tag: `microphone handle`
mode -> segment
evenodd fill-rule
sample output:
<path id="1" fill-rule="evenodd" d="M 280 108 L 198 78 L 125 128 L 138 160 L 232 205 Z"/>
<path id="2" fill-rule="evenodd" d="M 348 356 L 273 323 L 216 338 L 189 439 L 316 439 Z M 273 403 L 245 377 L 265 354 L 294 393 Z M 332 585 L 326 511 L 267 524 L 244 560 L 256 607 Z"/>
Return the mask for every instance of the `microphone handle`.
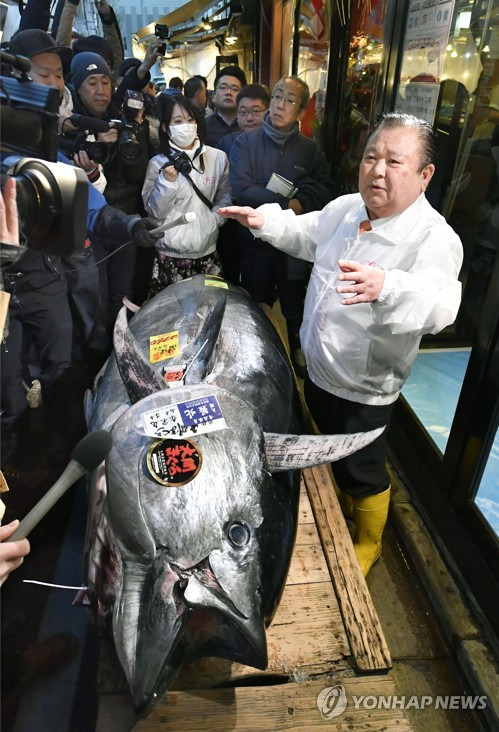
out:
<path id="1" fill-rule="evenodd" d="M 10 542 L 25 539 L 28 535 L 66 491 L 70 487 L 82 476 L 88 471 L 81 464 L 74 460 L 70 460 L 67 466 L 57 481 L 23 519 L 16 530 L 6 541 Z"/>
<path id="2" fill-rule="evenodd" d="M 177 226 L 193 223 L 186 218 L 186 214 L 182 214 L 174 220 L 168 223 L 164 223 L 156 228 L 149 231 L 152 235 L 160 234 L 168 230 Z M 192 219 L 193 222 L 196 219 Z"/>

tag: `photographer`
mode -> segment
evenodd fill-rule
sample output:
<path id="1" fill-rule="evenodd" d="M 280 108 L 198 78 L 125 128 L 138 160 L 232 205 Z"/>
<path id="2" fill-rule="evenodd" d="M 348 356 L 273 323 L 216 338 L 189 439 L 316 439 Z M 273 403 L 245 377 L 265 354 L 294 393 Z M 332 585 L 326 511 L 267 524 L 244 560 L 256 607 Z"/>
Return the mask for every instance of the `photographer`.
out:
<path id="1" fill-rule="evenodd" d="M 19 259 L 4 270 L 5 287 L 11 295 L 9 311 L 10 332 L 2 344 L 2 428 L 2 461 L 7 460 L 21 434 L 29 444 L 27 433 L 29 417 L 23 378 L 30 382 L 25 354 L 31 349 L 38 357 L 44 401 L 44 413 L 48 417 L 49 435 L 64 429 L 64 424 L 56 420 L 64 401 L 60 396 L 60 379 L 67 374 L 72 362 L 72 345 L 73 323 L 68 301 L 69 297 L 81 339 L 85 366 L 89 365 L 88 352 L 107 350 L 107 338 L 98 316 L 100 301 L 97 272 L 91 248 L 86 246 L 84 251 L 64 259 L 51 252 L 52 238 L 48 238 L 42 252 L 31 249 L 28 236 L 28 247 L 21 247 Z M 17 32 L 8 45 L 11 53 L 29 56 L 32 64 L 30 74 L 37 83 L 57 89 L 62 98 L 64 87 L 62 63 L 71 50 L 57 46 L 49 34 L 36 29 Z M 151 246 L 155 240 L 139 217 L 130 217 L 107 205 L 105 199 L 89 184 L 87 229 L 121 242 L 134 242 Z M 7 138 L 8 128 L 4 127 L 4 141 L 23 145 L 21 140 Z M 16 109 L 21 125 L 24 112 Z M 30 80 L 24 83 L 28 98 Z M 67 159 L 59 153 L 59 160 L 68 164 Z M 23 219 L 22 228 L 32 222 Z M 74 209 L 65 215 L 74 217 Z M 4 97 L 2 104 L 12 104 Z M 49 187 L 57 184 L 53 178 Z"/>
<path id="2" fill-rule="evenodd" d="M 118 120 L 117 127 L 122 126 L 120 130 L 114 128 L 96 135 L 99 151 L 104 147 L 104 154 L 102 166 L 107 183 L 104 193 L 108 203 L 127 214 L 144 214 L 141 192 L 149 157 L 148 143 L 149 133 L 147 121 L 142 119 L 142 109 L 136 108 L 137 100 L 132 98 L 132 104 L 124 106 L 125 113 L 115 108 L 112 103 L 111 73 L 105 61 L 98 54 L 82 53 L 73 58 L 71 70 L 74 93 L 74 112 L 89 117 L 105 121 Z M 111 237 L 93 235 L 92 242 L 96 259 L 102 262 L 99 266 L 101 301 L 101 314 L 107 330 L 111 331 L 124 296 L 131 297 L 133 273 L 136 253 L 134 247 L 125 247 L 108 259 L 104 260 L 106 256 L 117 249 L 117 241 Z"/>
<path id="3" fill-rule="evenodd" d="M 221 269 L 216 249 L 218 230 L 223 220 L 215 213 L 221 201 L 231 201 L 227 156 L 221 151 L 204 145 L 205 125 L 199 110 L 182 95 L 168 96 L 161 95 L 159 99 L 160 111 L 160 154 L 153 157 L 148 166 L 143 192 L 143 198 L 146 211 L 159 222 L 174 221 L 181 213 L 194 212 L 197 217 L 193 223 L 168 229 L 156 244 L 157 258 L 155 265 L 150 294 L 154 294 L 170 284 L 198 273 L 219 274 Z"/>

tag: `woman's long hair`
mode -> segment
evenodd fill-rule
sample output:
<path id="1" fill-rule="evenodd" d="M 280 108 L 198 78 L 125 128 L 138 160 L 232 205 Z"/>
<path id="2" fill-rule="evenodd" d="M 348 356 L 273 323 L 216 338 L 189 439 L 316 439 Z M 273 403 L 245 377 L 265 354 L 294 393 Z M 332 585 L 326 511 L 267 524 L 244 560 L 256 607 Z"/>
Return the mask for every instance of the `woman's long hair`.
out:
<path id="1" fill-rule="evenodd" d="M 206 126 L 204 118 L 199 109 L 193 105 L 191 101 L 184 96 L 180 94 L 169 95 L 161 94 L 158 99 L 159 114 L 160 120 L 160 129 L 159 133 L 160 141 L 160 151 L 167 156 L 171 149 L 168 132 L 166 132 L 162 129 L 163 125 L 168 130 L 172 118 L 175 105 L 182 107 L 194 120 L 197 126 L 197 133 L 201 146 L 206 138 Z"/>

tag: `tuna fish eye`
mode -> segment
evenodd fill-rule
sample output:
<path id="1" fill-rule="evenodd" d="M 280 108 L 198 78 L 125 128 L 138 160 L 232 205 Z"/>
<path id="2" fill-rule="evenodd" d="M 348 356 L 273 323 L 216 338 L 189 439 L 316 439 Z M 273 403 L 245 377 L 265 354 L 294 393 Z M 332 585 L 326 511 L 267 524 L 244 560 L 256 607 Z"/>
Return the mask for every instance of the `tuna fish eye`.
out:
<path id="1" fill-rule="evenodd" d="M 234 547 L 240 548 L 246 545 L 249 541 L 251 536 L 249 528 L 244 523 L 236 521 L 229 525 L 227 533 L 229 540 Z"/>

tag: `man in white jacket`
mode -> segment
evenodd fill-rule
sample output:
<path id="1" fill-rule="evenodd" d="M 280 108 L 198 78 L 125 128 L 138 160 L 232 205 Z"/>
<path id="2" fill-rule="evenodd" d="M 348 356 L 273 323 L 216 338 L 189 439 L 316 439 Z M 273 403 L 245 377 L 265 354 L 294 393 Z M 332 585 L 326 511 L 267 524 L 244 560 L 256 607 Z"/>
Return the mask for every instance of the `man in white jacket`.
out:
<path id="1" fill-rule="evenodd" d="M 359 172 L 359 193 L 337 198 L 320 211 L 299 216 L 274 204 L 266 204 L 255 210 L 248 207 L 231 207 L 219 210 L 220 215 L 232 217 L 251 229 L 253 234 L 292 255 L 315 263 L 306 297 L 304 319 L 300 334 L 308 368 L 304 394 L 310 411 L 322 432 L 357 432 L 389 424 L 393 408 L 417 354 L 421 337 L 427 333 L 437 333 L 455 320 L 461 299 L 461 285 L 458 279 L 463 255 L 460 239 L 437 211 L 430 206 L 424 193 L 434 173 L 435 137 L 430 124 L 409 115 L 393 113 L 384 116 L 368 137 Z M 342 493 L 342 507 L 347 508 L 350 501 L 355 526 L 354 545 L 364 576 L 381 554 L 381 539 L 388 513 L 390 486 L 386 465 L 386 432 L 370 446 L 335 464 L 334 474 Z"/>

